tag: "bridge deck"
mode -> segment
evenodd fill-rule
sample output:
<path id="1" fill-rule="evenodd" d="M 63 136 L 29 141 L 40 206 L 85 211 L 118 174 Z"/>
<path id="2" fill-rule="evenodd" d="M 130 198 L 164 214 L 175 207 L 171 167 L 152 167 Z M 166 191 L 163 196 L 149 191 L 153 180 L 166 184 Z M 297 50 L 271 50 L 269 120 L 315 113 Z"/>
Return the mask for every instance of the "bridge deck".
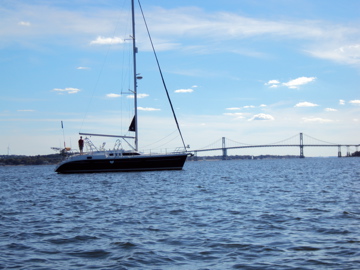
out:
<path id="1" fill-rule="evenodd" d="M 360 146 L 359 144 L 349 144 L 345 145 L 329 144 L 302 144 L 304 145 L 296 144 L 284 144 L 280 145 L 251 145 L 241 146 L 229 147 L 221 148 L 223 147 L 206 149 L 193 150 L 193 152 L 198 152 L 213 151 L 217 151 L 227 149 L 227 150 L 232 149 L 252 148 L 256 148 L 279 147 L 326 147 L 348 147 L 352 146 L 356 147 Z"/>

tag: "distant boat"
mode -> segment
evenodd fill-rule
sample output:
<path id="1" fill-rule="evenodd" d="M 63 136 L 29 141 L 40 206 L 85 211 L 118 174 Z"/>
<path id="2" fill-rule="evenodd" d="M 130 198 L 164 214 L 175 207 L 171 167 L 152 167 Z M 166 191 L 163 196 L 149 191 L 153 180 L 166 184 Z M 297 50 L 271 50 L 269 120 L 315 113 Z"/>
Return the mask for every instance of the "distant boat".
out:
<path id="1" fill-rule="evenodd" d="M 182 170 L 187 157 L 192 154 L 186 151 L 186 147 L 176 117 L 170 98 L 165 85 L 165 89 L 183 145 L 180 150 L 165 154 L 143 154 L 138 151 L 138 124 L 137 101 L 137 80 L 141 79 L 136 70 L 136 55 L 137 51 L 135 33 L 135 13 L 134 0 L 131 0 L 132 28 L 132 33 L 131 37 L 132 43 L 133 73 L 133 81 L 134 107 L 134 116 L 129 127 L 129 132 L 134 132 L 134 136 L 125 136 L 85 133 L 79 133 L 80 135 L 89 136 L 114 137 L 118 138 L 116 145 L 113 150 L 97 149 L 87 136 L 84 141 L 85 145 L 89 151 L 84 153 L 69 155 L 56 167 L 55 172 L 60 173 L 82 173 L 105 172 L 145 171 L 158 170 Z M 124 150 L 121 146 L 122 139 L 131 146 L 131 150 Z M 68 149 L 64 148 L 61 152 L 66 153 Z M 133 140 L 133 143 L 128 143 L 128 140 Z M 162 76 L 161 70 L 159 66 L 160 74 Z"/>

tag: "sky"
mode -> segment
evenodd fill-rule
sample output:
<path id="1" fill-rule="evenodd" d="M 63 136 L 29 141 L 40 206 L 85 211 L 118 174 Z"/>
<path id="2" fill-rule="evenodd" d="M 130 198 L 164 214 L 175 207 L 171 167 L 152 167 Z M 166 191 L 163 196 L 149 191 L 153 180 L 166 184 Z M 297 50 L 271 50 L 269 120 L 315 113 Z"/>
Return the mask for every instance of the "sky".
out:
<path id="1" fill-rule="evenodd" d="M 360 129 L 360 16 L 360 0 L 266 0 L 224 0 L 220 1 L 196 0 L 152 0 L 141 3 L 185 142 L 193 150 L 209 147 L 221 147 L 221 137 L 227 137 L 227 146 L 236 146 L 237 142 L 249 144 L 268 144 L 292 138 L 291 144 L 299 141 L 298 133 L 304 133 L 304 143 L 316 143 L 315 139 L 338 144 L 358 144 Z M 129 49 L 131 42 L 129 0 L 2 0 L 0 7 L 0 154 L 32 155 L 56 153 L 50 147 L 70 146 L 76 150 L 79 132 L 125 135 L 132 135 L 127 130 L 132 118 L 131 107 L 133 100 L 130 72 L 130 58 Z M 172 149 L 181 145 L 146 33 L 137 7 L 137 70 L 143 78 L 138 84 L 139 138 L 141 149 Z M 227 154 L 298 154 L 299 149 L 265 149 L 234 151 Z M 337 156 L 337 148 L 305 148 L 305 156 Z M 99 147 L 105 139 L 92 137 L 94 144 Z M 113 148 L 114 141 L 106 141 L 106 148 Z"/>

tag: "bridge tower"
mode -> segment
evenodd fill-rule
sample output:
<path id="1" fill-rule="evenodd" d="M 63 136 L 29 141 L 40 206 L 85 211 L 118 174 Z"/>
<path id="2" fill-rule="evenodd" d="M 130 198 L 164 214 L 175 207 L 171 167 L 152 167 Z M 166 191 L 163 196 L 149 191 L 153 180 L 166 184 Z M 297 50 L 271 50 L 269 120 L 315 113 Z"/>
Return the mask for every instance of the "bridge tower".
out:
<path id="1" fill-rule="evenodd" d="M 303 133 L 300 133 L 300 158 L 304 158 L 303 147 Z"/>
<path id="2" fill-rule="evenodd" d="M 226 160 L 227 158 L 227 151 L 226 146 L 225 137 L 222 137 L 222 160 Z"/>

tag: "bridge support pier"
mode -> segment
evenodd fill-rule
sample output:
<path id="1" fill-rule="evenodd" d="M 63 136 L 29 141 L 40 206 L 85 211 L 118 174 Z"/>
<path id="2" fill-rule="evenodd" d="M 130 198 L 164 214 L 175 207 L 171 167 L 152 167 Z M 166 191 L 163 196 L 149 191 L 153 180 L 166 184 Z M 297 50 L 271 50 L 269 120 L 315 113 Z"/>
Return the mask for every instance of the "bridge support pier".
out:
<path id="1" fill-rule="evenodd" d="M 194 153 L 194 161 L 198 161 L 198 154 L 197 156 L 198 152 L 196 150 Z"/>
<path id="2" fill-rule="evenodd" d="M 338 157 L 340 158 L 342 156 L 341 151 L 341 147 L 342 146 L 338 145 Z"/>
<path id="3" fill-rule="evenodd" d="M 347 157 L 350 157 L 351 155 L 350 150 L 350 146 L 346 146 L 347 148 Z"/>
<path id="4" fill-rule="evenodd" d="M 227 160 L 227 151 L 226 146 L 225 137 L 222 137 L 222 160 Z"/>
<path id="5" fill-rule="evenodd" d="M 304 158 L 303 147 L 303 133 L 300 133 L 300 158 Z"/>

